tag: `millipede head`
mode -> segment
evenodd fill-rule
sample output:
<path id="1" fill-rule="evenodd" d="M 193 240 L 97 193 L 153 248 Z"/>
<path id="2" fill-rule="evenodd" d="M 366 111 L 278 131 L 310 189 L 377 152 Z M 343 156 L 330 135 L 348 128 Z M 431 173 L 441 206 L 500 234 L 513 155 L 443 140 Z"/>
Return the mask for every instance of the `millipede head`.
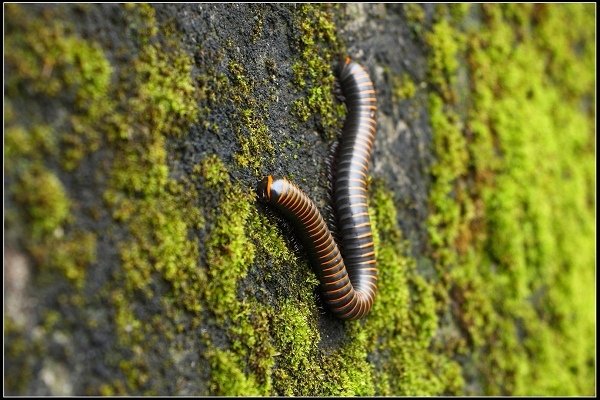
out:
<path id="1" fill-rule="evenodd" d="M 272 203 L 278 203 L 280 196 L 284 191 L 289 189 L 291 184 L 283 178 L 279 179 L 275 179 L 274 177 L 269 175 L 261 180 L 258 184 L 256 189 L 258 197 L 261 200 Z"/>
<path id="2" fill-rule="evenodd" d="M 352 61 L 352 60 L 349 56 L 345 55 L 339 55 L 338 58 L 338 66 L 341 67 L 351 63 Z"/>
<path id="3" fill-rule="evenodd" d="M 256 190 L 257 195 L 260 200 L 269 201 L 271 198 L 271 188 L 273 180 L 273 177 L 270 175 L 261 180 L 257 185 Z"/>
<path id="4" fill-rule="evenodd" d="M 339 55 L 338 57 L 337 70 L 337 75 L 341 77 L 342 73 L 345 69 L 352 61 L 350 57 L 345 55 Z"/>

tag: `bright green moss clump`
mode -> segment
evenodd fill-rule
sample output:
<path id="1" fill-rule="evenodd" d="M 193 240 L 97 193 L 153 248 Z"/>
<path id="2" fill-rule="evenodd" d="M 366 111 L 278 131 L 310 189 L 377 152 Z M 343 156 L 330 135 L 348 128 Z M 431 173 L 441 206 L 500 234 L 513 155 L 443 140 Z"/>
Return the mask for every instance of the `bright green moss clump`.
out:
<path id="1" fill-rule="evenodd" d="M 19 29 L 11 25 L 6 45 L 12 50 L 7 55 L 7 61 L 18 73 L 9 75 L 7 81 L 10 95 L 15 90 L 25 88 L 33 94 L 39 94 L 51 97 L 72 98 L 78 108 L 94 108 L 106 93 L 106 89 L 110 81 L 111 68 L 98 44 L 88 42 L 72 34 L 64 24 L 37 18 L 27 18 L 25 9 L 11 4 L 7 9 L 13 23 L 18 21 L 21 25 Z"/>
<path id="2" fill-rule="evenodd" d="M 263 393 L 257 389 L 258 385 L 251 375 L 247 377 L 240 365 L 239 357 L 229 351 L 209 351 L 207 355 L 211 359 L 212 381 L 211 390 L 215 393 L 221 393 L 230 396 L 258 396 Z"/>
<path id="3" fill-rule="evenodd" d="M 211 389 L 215 394 L 228 395 L 253 395 L 269 393 L 273 350 L 264 327 L 270 312 L 265 306 L 245 296 L 241 302 L 238 298 L 238 285 L 245 277 L 255 257 L 255 245 L 249 233 L 252 229 L 250 225 L 253 216 L 256 212 L 251 202 L 255 196 L 231 182 L 226 167 L 217 156 L 209 156 L 195 170 L 203 177 L 205 200 L 210 198 L 218 204 L 208 217 L 212 227 L 208 233 L 206 244 L 206 259 L 208 270 L 208 282 L 203 291 L 203 297 L 217 325 L 222 328 L 232 344 L 230 349 L 215 349 L 210 337 L 206 337 L 207 346 L 212 349 L 205 354 L 211 365 Z M 251 371 L 245 371 L 248 364 L 254 367 Z"/>
<path id="4" fill-rule="evenodd" d="M 335 77 L 331 68 L 338 60 L 336 59 L 341 47 L 336 34 L 336 29 L 330 5 L 311 5 L 305 4 L 299 6 L 296 17 L 296 27 L 299 31 L 299 41 L 297 45 L 300 52 L 299 58 L 292 66 L 295 84 L 302 90 L 306 90 L 306 95 L 295 101 L 293 111 L 303 123 L 310 118 L 314 118 L 324 137 L 330 139 L 335 137 L 337 129 L 341 128 L 341 123 L 345 114 L 343 104 L 334 102 L 333 90 Z"/>
<path id="5" fill-rule="evenodd" d="M 439 92 L 443 99 L 448 101 L 453 100 L 454 92 L 452 87 L 455 83 L 456 79 L 456 72 L 459 66 L 457 56 L 463 45 L 463 38 L 461 34 L 453 28 L 448 20 L 442 19 L 433 26 L 432 31 L 425 35 L 426 40 L 431 49 L 429 59 L 429 70 L 428 75 L 430 82 L 435 90 Z"/>
<path id="6" fill-rule="evenodd" d="M 414 260 L 406 256 L 408 250 L 397 225 L 396 211 L 392 196 L 379 182 L 372 188 L 373 210 L 372 216 L 377 227 L 376 235 L 378 269 L 379 267 L 378 295 L 372 311 L 366 320 L 365 327 L 371 351 L 379 356 L 381 368 L 376 370 L 375 375 L 378 395 L 422 395 L 459 393 L 463 386 L 459 365 L 442 353 L 438 353 L 432 345 L 438 323 L 432 285 L 417 273 Z"/>
<path id="7" fill-rule="evenodd" d="M 253 262 L 255 249 L 246 232 L 251 205 L 250 201 L 253 197 L 246 191 L 242 191 L 239 186 L 231 184 L 227 171 L 219 159 L 213 156 L 205 160 L 201 168 L 206 180 L 207 188 L 212 190 L 221 192 L 219 205 L 212 217 L 213 227 L 206 242 L 209 280 L 205 293 L 212 311 L 219 317 L 223 317 L 227 311 L 232 311 L 237 305 L 236 292 L 236 284 L 238 280 L 244 278 L 247 268 Z"/>
<path id="8" fill-rule="evenodd" d="M 441 293 L 451 288 L 449 301 L 469 343 L 469 353 L 478 372 L 477 380 L 487 394 L 550 395 L 588 395 L 594 392 L 594 236 L 594 116 L 584 104 L 593 98 L 594 44 L 593 6 L 581 5 L 486 5 L 481 7 L 484 23 L 481 29 L 459 33 L 444 20 L 437 23 L 429 35 L 432 81 L 441 95 L 432 94 L 430 108 L 437 162 L 432 168 L 434 183 L 431 194 L 430 238 L 443 283 Z M 471 97 L 465 117 L 459 117 L 455 110 L 459 107 L 454 88 L 458 51 L 463 45 L 469 69 Z"/>

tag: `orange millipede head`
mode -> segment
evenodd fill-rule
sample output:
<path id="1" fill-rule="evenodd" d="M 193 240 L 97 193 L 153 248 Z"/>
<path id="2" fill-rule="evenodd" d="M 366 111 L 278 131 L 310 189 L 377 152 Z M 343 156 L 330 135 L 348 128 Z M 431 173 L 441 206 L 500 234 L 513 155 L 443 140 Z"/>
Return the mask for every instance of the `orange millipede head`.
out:
<path id="1" fill-rule="evenodd" d="M 261 180 L 258 184 L 256 190 L 258 196 L 260 200 L 270 201 L 271 197 L 271 188 L 273 180 L 273 177 L 270 175 Z"/>
<path id="2" fill-rule="evenodd" d="M 338 55 L 337 60 L 338 61 L 337 68 L 338 72 L 336 73 L 340 74 L 348 65 L 352 63 L 352 61 L 350 57 L 345 55 Z"/>

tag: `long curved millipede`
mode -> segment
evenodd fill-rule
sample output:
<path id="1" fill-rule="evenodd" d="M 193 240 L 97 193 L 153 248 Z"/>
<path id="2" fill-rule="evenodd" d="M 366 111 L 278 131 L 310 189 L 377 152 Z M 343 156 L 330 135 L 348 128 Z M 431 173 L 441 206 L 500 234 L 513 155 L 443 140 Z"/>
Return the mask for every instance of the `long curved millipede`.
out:
<path id="1" fill-rule="evenodd" d="M 293 223 L 303 240 L 321 284 L 323 298 L 333 314 L 342 319 L 357 319 L 366 315 L 372 307 L 377 288 L 377 270 L 374 246 L 368 209 L 367 176 L 376 130 L 376 102 L 374 86 L 365 69 L 347 57 L 339 70 L 339 78 L 348 111 L 335 161 L 335 175 L 333 185 L 333 196 L 338 232 L 341 242 L 339 247 L 315 203 L 298 187 L 284 178 L 275 179 L 271 176 L 264 178 L 257 186 L 258 197 L 277 209 Z"/>

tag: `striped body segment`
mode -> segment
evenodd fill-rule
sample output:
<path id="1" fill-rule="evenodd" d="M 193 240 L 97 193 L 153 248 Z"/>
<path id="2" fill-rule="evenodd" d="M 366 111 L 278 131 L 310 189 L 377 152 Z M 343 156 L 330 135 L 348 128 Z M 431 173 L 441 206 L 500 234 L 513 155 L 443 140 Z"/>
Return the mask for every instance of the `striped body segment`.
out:
<path id="1" fill-rule="evenodd" d="M 357 319 L 365 315 L 371 309 L 376 289 L 376 284 L 366 282 L 361 286 L 362 290 L 357 290 L 355 283 L 351 282 L 345 263 L 338 246 L 320 212 L 312 200 L 297 186 L 285 179 L 273 179 L 270 175 L 260 183 L 258 189 L 259 196 L 275 208 L 293 223 L 302 239 L 316 273 L 321 283 L 322 294 L 324 300 L 333 314 L 342 319 Z M 374 270 L 365 272 L 376 273 L 374 262 L 371 266 Z"/>
<path id="2" fill-rule="evenodd" d="M 367 179 L 370 159 L 376 134 L 376 102 L 374 86 L 365 69 L 347 58 L 340 68 L 339 77 L 347 108 L 347 114 L 335 161 L 336 165 L 333 186 L 334 190 L 333 195 L 334 205 L 343 258 L 351 280 L 357 292 L 369 291 L 370 287 L 376 287 L 377 274 L 374 245 L 368 209 Z"/>
<path id="3" fill-rule="evenodd" d="M 347 58 L 338 72 L 348 111 L 337 153 L 333 196 L 338 232 L 341 238 L 340 247 L 335 241 L 326 223 L 314 202 L 295 185 L 285 179 L 264 178 L 257 187 L 258 197 L 277 209 L 292 222 L 299 232 L 321 284 L 323 298 L 333 314 L 342 319 L 357 319 L 366 315 L 371 309 L 377 289 L 377 271 L 374 246 L 368 210 L 367 176 L 376 129 L 376 103 L 374 87 L 365 69 Z"/>

